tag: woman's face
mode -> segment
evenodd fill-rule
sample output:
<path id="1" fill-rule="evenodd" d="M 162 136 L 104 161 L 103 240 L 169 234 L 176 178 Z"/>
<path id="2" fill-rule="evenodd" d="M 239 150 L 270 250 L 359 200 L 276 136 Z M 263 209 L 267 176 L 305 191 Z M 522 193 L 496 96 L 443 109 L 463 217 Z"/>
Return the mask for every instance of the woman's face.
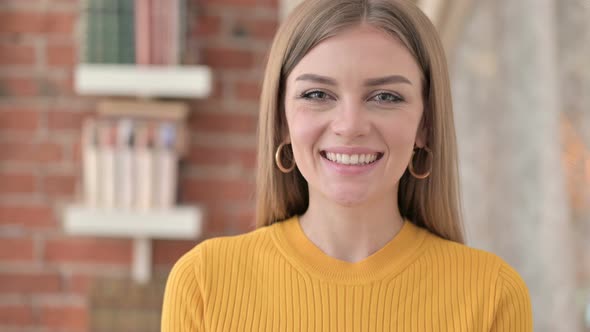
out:
<path id="1" fill-rule="evenodd" d="M 423 112 L 423 106 L 420 68 L 408 50 L 395 38 L 372 27 L 362 25 L 344 31 L 322 42 L 310 51 L 296 66 L 287 78 L 285 104 L 289 133 L 285 139 L 291 143 L 296 163 L 300 171 L 308 183 L 311 199 L 320 195 L 326 199 L 348 207 L 380 199 L 390 200 L 396 196 L 398 183 L 410 160 L 414 145 L 423 146 L 423 135 L 419 129 Z"/>

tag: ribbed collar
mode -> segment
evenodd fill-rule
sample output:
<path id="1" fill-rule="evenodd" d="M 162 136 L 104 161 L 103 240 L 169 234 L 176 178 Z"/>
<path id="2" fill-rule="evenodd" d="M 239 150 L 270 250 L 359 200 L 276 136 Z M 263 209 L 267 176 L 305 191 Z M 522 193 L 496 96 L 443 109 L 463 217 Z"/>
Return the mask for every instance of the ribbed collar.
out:
<path id="1" fill-rule="evenodd" d="M 272 231 L 273 239 L 281 252 L 296 268 L 301 269 L 321 279 L 342 283 L 364 283 L 381 279 L 389 275 L 396 274 L 400 272 L 417 258 L 418 253 L 422 252 L 422 245 L 427 234 L 427 231 L 406 220 L 398 234 L 379 250 L 363 260 L 353 263 L 340 260 L 329 256 L 316 246 L 312 241 L 308 239 L 300 225 L 299 218 L 296 216 L 272 225 Z"/>

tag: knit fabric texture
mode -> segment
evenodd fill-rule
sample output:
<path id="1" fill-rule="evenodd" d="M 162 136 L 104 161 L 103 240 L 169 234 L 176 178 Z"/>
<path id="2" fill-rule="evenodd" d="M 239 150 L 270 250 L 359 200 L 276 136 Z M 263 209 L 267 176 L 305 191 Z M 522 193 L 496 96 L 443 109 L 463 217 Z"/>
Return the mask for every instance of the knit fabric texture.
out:
<path id="1" fill-rule="evenodd" d="M 242 235 L 215 238 L 204 241 L 183 256 L 174 266 L 168 278 L 163 305 L 161 332 L 217 331 L 471 331 L 529 332 L 533 330 L 531 304 L 527 287 L 517 272 L 496 255 L 443 239 L 406 220 L 398 234 L 383 247 L 362 261 L 351 263 L 328 256 L 306 237 L 296 216 L 287 220 Z"/>

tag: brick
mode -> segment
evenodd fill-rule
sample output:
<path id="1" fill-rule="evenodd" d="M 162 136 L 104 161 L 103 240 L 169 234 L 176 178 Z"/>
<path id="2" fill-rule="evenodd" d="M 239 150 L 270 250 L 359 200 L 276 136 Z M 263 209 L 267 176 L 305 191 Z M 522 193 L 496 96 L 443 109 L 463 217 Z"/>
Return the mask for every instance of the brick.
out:
<path id="1" fill-rule="evenodd" d="M 153 244 L 153 263 L 156 265 L 171 265 L 175 263 L 181 256 L 193 248 L 197 244 L 196 240 L 181 241 L 177 240 L 155 240 Z"/>
<path id="2" fill-rule="evenodd" d="M 58 292 L 62 289 L 60 276 L 56 273 L 41 272 L 37 274 L 17 273 L 4 273 L 0 272 L 0 294 L 5 293 L 31 294 L 46 293 L 54 293 Z"/>
<path id="3" fill-rule="evenodd" d="M 67 67 L 67 71 L 65 76 L 53 77 L 49 77 L 46 75 L 42 75 L 35 77 L 4 77 L 0 78 L 0 96 L 34 97 L 35 96 L 72 96 L 75 94 L 73 76 L 71 68 Z"/>
<path id="4" fill-rule="evenodd" d="M 258 5 L 261 0 L 204 0 L 202 1 L 206 4 L 210 4 L 221 5 L 239 7 L 254 7 Z"/>
<path id="5" fill-rule="evenodd" d="M 72 160 L 75 164 L 80 165 L 82 160 L 82 141 L 81 134 L 79 138 L 79 139 L 73 142 L 72 143 Z"/>
<path id="6" fill-rule="evenodd" d="M 181 184 L 181 197 L 183 202 L 203 202 L 207 203 L 219 201 L 253 201 L 255 192 L 255 188 L 253 183 L 243 180 L 216 180 L 210 179 L 204 180 L 184 179 Z"/>
<path id="7" fill-rule="evenodd" d="M 219 35 L 221 30 L 221 17 L 217 16 L 199 16 L 195 18 L 195 22 L 196 21 L 191 30 L 191 34 L 195 37 L 207 37 L 212 36 Z"/>
<path id="8" fill-rule="evenodd" d="M 40 322 L 42 326 L 53 329 L 83 330 L 88 330 L 89 317 L 88 310 L 83 307 L 66 307 L 56 306 L 48 307 L 41 308 L 40 317 Z"/>
<path id="9" fill-rule="evenodd" d="M 89 117 L 93 116 L 93 112 L 80 111 L 62 110 L 50 110 L 47 114 L 47 125 L 49 129 L 56 130 L 76 130 L 81 131 L 83 124 L 84 120 Z"/>
<path id="10" fill-rule="evenodd" d="M 38 85 L 36 79 L 31 78 L 27 77 L 2 77 L 0 80 L 0 95 L 3 96 L 30 97 L 35 96 L 39 93 L 38 89 Z"/>
<path id="11" fill-rule="evenodd" d="M 254 21 L 248 24 L 251 35 L 258 39 L 264 39 L 270 41 L 274 38 L 275 34 L 278 29 L 279 24 L 276 20 L 269 21 Z"/>
<path id="12" fill-rule="evenodd" d="M 0 111 L 0 130 L 28 131 L 35 131 L 39 128 L 40 122 L 40 114 L 38 111 L 34 111 L 21 109 L 16 110 Z"/>
<path id="13" fill-rule="evenodd" d="M 150 281 L 144 284 L 139 284 L 129 279 L 112 278 L 97 280 L 96 284 L 91 295 L 90 302 L 93 309 L 103 309 L 121 311 L 133 311 L 145 309 L 152 309 L 160 312 L 162 303 L 165 284 L 165 280 L 154 276 Z M 120 331 L 129 331 L 129 328 L 120 328 L 111 328 L 111 330 Z M 120 295 L 124 293 L 124 298 Z"/>
<path id="14" fill-rule="evenodd" d="M 205 239 L 207 238 L 225 234 L 227 230 L 226 222 L 228 221 L 228 209 L 221 203 L 210 203 L 204 204 L 201 203 L 205 210 L 202 221 L 203 221 L 201 238 Z"/>
<path id="15" fill-rule="evenodd" d="M 51 143 L 0 143 L 0 161 L 26 162 L 37 163 L 44 163 L 57 162 L 63 160 L 63 149 L 59 145 Z"/>
<path id="16" fill-rule="evenodd" d="M 254 55 L 252 52 L 227 48 L 209 48 L 204 50 L 204 64 L 208 65 L 216 69 L 244 69 L 252 67 L 255 64 L 254 59 Z"/>
<path id="17" fill-rule="evenodd" d="M 220 113 L 212 112 L 192 112 L 189 121 L 189 127 L 193 130 L 201 132 L 243 133 L 247 134 L 256 132 L 257 124 L 257 116 L 252 114 Z"/>
<path id="18" fill-rule="evenodd" d="M 270 7 L 274 8 L 278 8 L 280 0 L 258 0 L 258 4 L 261 5 Z"/>
<path id="19" fill-rule="evenodd" d="M 260 19 L 250 19 L 246 20 L 241 20 L 237 22 L 234 27 L 234 30 L 238 29 L 244 31 L 247 37 L 254 39 L 268 40 L 268 41 L 272 40 L 278 28 L 278 23 L 276 20 Z"/>
<path id="20" fill-rule="evenodd" d="M 31 174 L 13 173 L 0 173 L 0 194 L 16 194 L 31 193 L 35 192 L 36 188 L 36 177 Z"/>
<path id="21" fill-rule="evenodd" d="M 62 195 L 67 196 L 74 196 L 76 189 L 77 177 L 72 175 L 51 175 L 43 178 L 43 185 L 44 191 L 47 195 L 52 196 L 58 196 Z"/>
<path id="22" fill-rule="evenodd" d="M 69 69 L 67 77 L 61 82 L 60 87 L 63 94 L 66 94 L 70 96 L 77 96 L 77 92 L 75 90 L 75 86 L 74 71 Z"/>
<path id="23" fill-rule="evenodd" d="M 240 233 L 245 233 L 256 229 L 255 216 L 255 212 L 252 208 L 252 210 L 242 212 L 237 214 L 237 215 L 233 220 L 235 221 L 234 228 Z"/>
<path id="24" fill-rule="evenodd" d="M 8 305 L 0 304 L 0 326 L 16 326 L 21 327 L 34 324 L 34 319 L 32 309 L 30 306 L 20 305 Z"/>
<path id="25" fill-rule="evenodd" d="M 236 97 L 240 100 L 250 101 L 254 101 L 258 102 L 260 97 L 261 89 L 261 82 L 237 82 L 235 86 L 236 93 Z"/>
<path id="26" fill-rule="evenodd" d="M 4 12 L 0 13 L 0 33 L 44 34 L 73 34 L 76 20 L 76 13 L 54 12 L 38 12 L 16 11 Z"/>
<path id="27" fill-rule="evenodd" d="M 95 278 L 90 275 L 75 275 L 71 276 L 68 284 L 67 291 L 70 292 L 87 295 L 89 295 L 94 286 L 95 282 Z"/>
<path id="28" fill-rule="evenodd" d="M 71 45 L 48 45 L 47 50 L 47 64 L 51 66 L 68 66 L 73 67 L 77 62 L 76 52 L 74 47 Z"/>
<path id="29" fill-rule="evenodd" d="M 39 95 L 46 96 L 75 96 L 74 85 L 72 70 L 68 70 L 66 77 L 50 77 L 52 78 L 45 77 L 38 80 Z"/>
<path id="30" fill-rule="evenodd" d="M 210 4 L 221 5 L 236 7 L 246 7 L 250 8 L 257 7 L 263 7 L 278 8 L 278 0 L 203 0 L 202 2 L 206 4 Z"/>
<path id="31" fill-rule="evenodd" d="M 206 212 L 203 219 L 204 223 L 203 228 L 203 238 L 207 238 L 213 236 L 217 236 L 226 233 L 228 229 L 228 225 L 231 224 L 231 219 L 232 217 L 227 208 L 223 203 L 218 202 L 216 203 L 211 203 L 207 204 L 206 208 Z"/>
<path id="32" fill-rule="evenodd" d="M 0 238 L 0 262 L 11 262 L 32 261 L 34 257 L 34 244 L 32 239 L 28 238 Z"/>
<path id="33" fill-rule="evenodd" d="M 186 159 L 191 165 L 202 165 L 225 166 L 240 166 L 249 169 L 254 169 L 256 164 L 256 153 L 255 149 L 225 148 L 222 149 L 205 146 L 198 146 L 192 145 Z"/>
<path id="34" fill-rule="evenodd" d="M 63 238 L 61 239 L 52 239 L 46 241 L 45 252 L 45 259 L 50 262 L 63 262 L 92 264 L 96 263 L 101 264 L 130 264 L 132 251 L 130 240 L 108 239 L 80 238 Z"/>
<path id="35" fill-rule="evenodd" d="M 228 207 L 225 201 L 218 201 L 207 204 L 204 219 L 204 226 L 202 238 L 207 238 L 213 236 L 227 235 L 228 231 L 234 233 L 242 233 L 255 229 L 255 221 L 254 217 L 253 204 L 244 204 L 248 206 L 252 206 L 252 209 L 243 210 L 235 207 L 229 208 Z"/>
<path id="36" fill-rule="evenodd" d="M 32 46 L 12 45 L 0 45 L 0 65 L 27 65 L 32 66 L 35 62 L 35 52 Z M 0 21 L 1 23 L 1 16 Z"/>
<path id="37" fill-rule="evenodd" d="M 51 207 L 44 205 L 33 205 L 29 206 L 21 205 L 0 205 L 0 226 L 5 225 L 19 225 L 23 227 L 31 229 L 52 228 L 57 228 L 57 222 Z"/>

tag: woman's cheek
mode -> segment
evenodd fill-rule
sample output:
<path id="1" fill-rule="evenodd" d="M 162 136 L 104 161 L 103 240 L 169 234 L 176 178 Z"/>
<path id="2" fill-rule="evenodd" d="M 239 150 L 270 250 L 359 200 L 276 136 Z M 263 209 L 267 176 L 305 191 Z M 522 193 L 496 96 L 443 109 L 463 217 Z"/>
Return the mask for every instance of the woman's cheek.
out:
<path id="1" fill-rule="evenodd" d="M 298 140 L 307 141 L 319 135 L 318 128 L 321 122 L 321 117 L 319 113 L 311 108 L 303 105 L 299 105 L 293 109 L 290 117 L 289 130 L 292 140 Z"/>
<path id="2" fill-rule="evenodd" d="M 387 140 L 389 141 L 398 142 L 400 145 L 413 144 L 415 139 L 420 119 L 414 115 L 411 115 L 404 112 L 399 112 L 393 117 L 386 120 L 378 121 L 374 121 L 375 125 L 380 127 L 380 131 L 388 136 Z"/>
<path id="3" fill-rule="evenodd" d="M 305 176 L 310 167 L 314 164 L 314 156 L 315 152 L 318 148 L 319 141 L 323 133 L 322 124 L 325 120 L 321 114 L 312 109 L 302 106 L 293 109 L 290 118 L 289 129 L 292 147 L 296 161 L 300 169 Z"/>

